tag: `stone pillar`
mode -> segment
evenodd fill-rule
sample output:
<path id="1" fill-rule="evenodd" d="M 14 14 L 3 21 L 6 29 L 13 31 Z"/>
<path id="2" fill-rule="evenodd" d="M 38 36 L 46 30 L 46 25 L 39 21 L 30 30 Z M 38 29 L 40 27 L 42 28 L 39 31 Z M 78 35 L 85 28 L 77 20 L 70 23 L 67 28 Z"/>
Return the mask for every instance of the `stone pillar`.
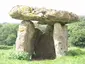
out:
<path id="1" fill-rule="evenodd" d="M 35 29 L 33 23 L 30 21 L 22 21 L 20 25 L 19 24 L 18 35 L 16 41 L 16 50 L 19 51 L 24 52 L 28 52 L 30 54 L 34 53 L 33 52 L 34 47 L 33 44 L 33 39 L 35 31 Z"/>
<path id="2" fill-rule="evenodd" d="M 56 57 L 64 56 L 66 52 L 68 47 L 67 42 L 67 29 L 65 25 L 63 26 L 59 23 L 55 23 L 54 25 L 53 36 L 55 49 Z"/>
<path id="3" fill-rule="evenodd" d="M 55 57 L 55 51 L 54 47 L 53 34 L 53 27 L 49 25 L 48 24 L 45 28 L 45 26 L 39 27 L 36 29 L 38 30 L 36 34 L 37 35 L 36 39 L 37 38 L 35 41 L 35 51 L 36 57 L 34 58 L 38 59 L 36 58 L 41 59 L 54 59 Z M 43 29 L 43 30 L 42 31 L 42 29 Z M 36 40 L 37 40 L 37 41 L 36 42 Z"/>
<path id="4" fill-rule="evenodd" d="M 67 53 L 68 50 L 68 34 L 67 25 L 63 25 L 65 26 L 62 26 L 64 34 L 65 42 L 65 47 Z"/>

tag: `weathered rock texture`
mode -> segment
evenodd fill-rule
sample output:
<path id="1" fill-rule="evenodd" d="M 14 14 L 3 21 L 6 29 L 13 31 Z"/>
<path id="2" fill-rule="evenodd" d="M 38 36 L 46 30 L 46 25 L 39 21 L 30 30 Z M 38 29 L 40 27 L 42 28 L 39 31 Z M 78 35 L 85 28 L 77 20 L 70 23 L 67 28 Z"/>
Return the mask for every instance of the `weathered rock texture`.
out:
<path id="1" fill-rule="evenodd" d="M 36 55 L 35 58 L 49 59 L 65 55 L 66 51 L 67 53 L 68 48 L 67 39 L 68 39 L 67 30 L 67 26 L 65 24 L 73 22 L 80 20 L 79 19 L 77 15 L 72 13 L 72 12 L 63 11 L 59 11 L 51 9 L 41 8 L 34 8 L 26 6 L 20 5 L 18 5 L 14 7 L 13 8 L 10 12 L 9 15 L 13 18 L 21 20 L 25 20 L 22 22 L 21 23 L 19 27 L 18 36 L 16 42 L 16 50 L 20 51 L 29 52 L 32 56 L 32 54 L 34 51 Z M 46 24 L 42 26 L 41 24 Z M 34 21 L 38 21 L 37 23 Z M 34 22 L 34 26 L 33 24 Z"/>
<path id="2" fill-rule="evenodd" d="M 23 20 L 35 20 L 40 22 L 38 23 L 45 24 L 53 24 L 57 22 L 64 24 L 74 22 L 78 20 L 78 16 L 77 15 L 72 13 L 72 12 L 63 11 L 59 11 L 51 9 L 39 8 L 34 8 L 26 6 L 20 5 L 18 5 L 14 7 L 13 8 L 10 12 L 11 13 L 9 13 L 12 18 Z"/>
<path id="3" fill-rule="evenodd" d="M 56 57 L 57 57 L 65 55 L 65 53 L 66 53 L 68 48 L 67 41 L 67 28 L 64 24 L 63 26 L 59 23 L 55 23 L 54 25 L 54 29 L 53 36 L 55 49 Z"/>
<path id="4" fill-rule="evenodd" d="M 39 28 L 37 28 L 37 29 L 35 41 L 35 46 L 34 44 L 35 47 L 34 48 L 36 56 L 35 58 L 46 59 L 54 59 L 55 57 L 55 51 L 54 46 L 53 35 L 52 37 L 53 32 L 52 28 L 54 27 L 50 26 L 45 26 L 47 27 L 44 26 Z M 40 29 L 41 31 L 43 27 L 45 29 L 41 32 Z M 44 31 L 44 32 L 43 33 L 43 31 Z M 36 38 L 37 38 L 37 39 L 36 40 Z"/>
<path id="5" fill-rule="evenodd" d="M 29 52 L 27 53 L 32 54 L 34 50 L 33 42 L 33 38 L 35 31 L 35 29 L 33 23 L 30 21 L 22 21 L 20 25 L 19 24 L 18 36 L 16 40 L 16 50 L 18 51 Z"/>

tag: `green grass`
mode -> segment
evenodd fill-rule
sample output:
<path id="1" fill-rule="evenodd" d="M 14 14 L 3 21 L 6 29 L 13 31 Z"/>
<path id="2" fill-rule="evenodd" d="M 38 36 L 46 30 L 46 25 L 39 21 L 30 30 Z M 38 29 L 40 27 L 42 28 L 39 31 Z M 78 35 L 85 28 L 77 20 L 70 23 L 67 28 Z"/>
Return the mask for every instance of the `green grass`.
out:
<path id="1" fill-rule="evenodd" d="M 32 61 L 27 61 L 27 60 L 17 60 L 17 59 L 11 59 L 9 57 L 10 56 L 10 52 L 15 51 L 14 47 L 8 47 L 8 46 L 6 46 L 2 48 L 2 46 L 0 46 L 0 64 L 85 64 L 85 52 L 84 52 L 85 50 L 80 48 L 73 47 L 69 49 L 69 51 L 73 51 L 71 53 L 76 55 L 67 55 L 67 56 L 61 57 L 54 60 L 32 60 Z M 76 54 L 77 53 L 77 50 L 79 54 Z M 5 48 L 8 48 L 8 49 L 5 49 Z M 80 51 L 79 50 L 80 50 Z M 76 51 L 76 52 L 75 52 Z M 74 53 L 73 53 L 74 52 Z M 68 54 L 69 54 L 69 53 Z"/>

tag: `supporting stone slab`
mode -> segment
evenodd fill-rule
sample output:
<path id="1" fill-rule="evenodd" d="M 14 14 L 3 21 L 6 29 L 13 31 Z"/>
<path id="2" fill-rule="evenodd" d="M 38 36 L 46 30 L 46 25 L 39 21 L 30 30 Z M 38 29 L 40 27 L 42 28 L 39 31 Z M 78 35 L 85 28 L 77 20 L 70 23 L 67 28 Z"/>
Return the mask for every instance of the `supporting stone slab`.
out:
<path id="1" fill-rule="evenodd" d="M 65 47 L 67 53 L 68 50 L 68 34 L 67 25 L 63 25 L 65 26 L 62 26 L 64 34 L 65 42 Z"/>
<path id="2" fill-rule="evenodd" d="M 39 38 L 35 40 L 35 46 L 34 44 L 35 47 L 34 48 L 36 56 L 35 58 L 38 59 L 55 59 L 55 52 L 54 47 L 53 34 L 52 36 L 53 32 L 53 27 L 52 27 L 49 25 L 45 26 L 47 27 L 44 26 L 40 28 L 37 28 L 37 31 L 39 32 L 36 33 L 37 37 L 35 38 Z M 43 29 L 44 32 L 41 32 L 42 28 L 44 28 L 44 31 Z"/>
<path id="3" fill-rule="evenodd" d="M 35 31 L 34 24 L 30 21 L 22 21 L 20 25 L 19 26 L 18 33 L 16 41 L 16 50 L 18 51 L 25 52 L 29 52 L 27 53 L 32 54 L 34 49 L 33 43 L 33 39 Z"/>
<path id="4" fill-rule="evenodd" d="M 66 25 L 63 25 L 63 26 L 59 23 L 55 23 L 54 25 L 53 36 L 55 49 L 56 57 L 64 56 L 68 48 L 67 41 L 67 30 Z"/>

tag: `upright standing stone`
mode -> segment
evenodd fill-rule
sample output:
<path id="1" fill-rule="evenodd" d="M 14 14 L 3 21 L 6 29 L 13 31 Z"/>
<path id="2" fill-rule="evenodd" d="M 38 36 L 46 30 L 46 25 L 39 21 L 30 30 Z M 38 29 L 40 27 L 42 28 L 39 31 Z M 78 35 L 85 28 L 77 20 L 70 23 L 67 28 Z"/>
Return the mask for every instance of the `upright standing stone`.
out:
<path id="1" fill-rule="evenodd" d="M 39 39 L 35 39 L 38 41 L 35 41 L 35 50 L 36 58 L 45 59 L 54 59 L 55 57 L 54 43 L 53 38 L 53 27 L 49 25 L 45 26 L 47 27 L 43 26 L 42 28 L 37 28 L 38 30 L 37 34 L 36 32 L 37 37 L 35 37 Z M 43 27 L 44 29 L 43 31 L 42 29 Z M 42 30 L 42 32 L 40 31 Z"/>
<path id="2" fill-rule="evenodd" d="M 16 50 L 18 51 L 29 52 L 27 53 L 32 54 L 33 52 L 34 47 L 33 44 L 33 39 L 35 31 L 35 29 L 33 23 L 30 21 L 22 21 L 20 25 L 19 24 L 18 36 L 16 42 Z"/>
<path id="3" fill-rule="evenodd" d="M 67 52 L 68 48 L 68 34 L 67 25 L 64 25 L 62 26 L 64 34 L 65 41 L 64 45 L 65 43 L 65 52 Z"/>
<path id="4" fill-rule="evenodd" d="M 67 50 L 68 45 L 67 44 L 67 35 L 66 26 L 63 26 L 59 23 L 55 23 L 54 26 L 53 36 L 55 49 L 56 57 L 62 56 L 66 54 L 65 53 Z"/>

